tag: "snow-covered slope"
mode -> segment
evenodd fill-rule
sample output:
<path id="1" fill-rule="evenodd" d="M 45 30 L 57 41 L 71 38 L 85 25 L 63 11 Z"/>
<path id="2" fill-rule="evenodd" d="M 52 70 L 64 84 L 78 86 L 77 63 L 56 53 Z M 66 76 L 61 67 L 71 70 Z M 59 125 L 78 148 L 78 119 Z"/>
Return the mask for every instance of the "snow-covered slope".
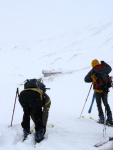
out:
<path id="1" fill-rule="evenodd" d="M 112 12 L 113 2 L 109 0 L 109 3 L 104 0 L 90 2 L 90 0 L 83 1 L 71 0 L 54 1 L 50 0 L 33 1 L 33 2 L 25 0 L 16 2 L 13 0 L 9 1 L 0 2 L 0 18 L 1 24 L 0 33 L 0 68 L 1 72 L 0 76 L 0 113 L 0 149 L 3 150 L 9 149 L 15 150 L 26 149 L 33 149 L 33 135 L 30 135 L 25 143 L 21 143 L 22 133 L 21 123 L 23 111 L 17 99 L 15 110 L 13 124 L 12 128 L 8 127 L 10 126 L 17 86 L 20 92 L 23 88 L 24 79 L 33 78 L 42 78 L 47 87 L 52 88 L 46 92 L 50 95 L 52 103 L 47 128 L 46 139 L 41 143 L 36 145 L 36 148 L 40 150 L 54 150 L 58 149 L 73 150 L 91 150 L 95 149 L 94 144 L 101 140 L 106 139 L 110 136 L 113 136 L 112 129 L 111 127 L 106 127 L 106 136 L 103 137 L 103 130 L 104 126 L 96 123 L 96 121 L 89 119 L 92 117 L 97 120 L 98 118 L 96 103 L 93 104 L 92 114 L 87 114 L 92 100 L 93 90 L 91 90 L 82 115 L 86 118 L 80 118 L 80 115 L 90 88 L 91 84 L 86 84 L 84 81 L 84 77 L 91 68 L 91 61 L 94 59 L 103 60 L 109 63 L 113 69 L 113 59 L 112 55 L 113 47 L 113 16 Z M 61 74 L 45 77 L 44 77 L 41 70 L 61 72 Z M 112 100 L 113 94 L 113 89 L 111 89 L 109 93 L 109 103 L 111 107 L 113 111 L 113 104 Z M 113 144 L 110 142 L 99 149 L 106 149 Z M 31 127 L 33 126 L 33 122 L 31 120 Z M 110 75 L 113 75 L 112 71 Z"/>

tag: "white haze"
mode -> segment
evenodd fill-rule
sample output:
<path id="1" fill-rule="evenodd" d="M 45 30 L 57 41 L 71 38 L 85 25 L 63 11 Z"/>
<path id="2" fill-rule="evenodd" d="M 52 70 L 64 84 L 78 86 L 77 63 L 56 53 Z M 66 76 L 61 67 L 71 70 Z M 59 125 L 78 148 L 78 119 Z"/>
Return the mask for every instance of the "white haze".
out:
<path id="1" fill-rule="evenodd" d="M 16 150 L 26 149 L 33 150 L 33 135 L 29 136 L 27 141 L 23 143 L 21 140 L 23 132 L 22 131 L 21 124 L 23 112 L 17 98 L 12 128 L 8 128 L 11 122 L 11 120 L 16 92 L 18 86 L 19 91 L 23 90 L 23 84 L 26 79 L 35 78 L 42 78 L 47 87 L 52 88 L 46 92 L 50 97 L 52 102 L 47 127 L 47 131 L 46 136 L 49 136 L 41 143 L 36 145 L 36 148 L 40 150 L 57 150 L 55 149 L 63 150 L 95 150 L 94 144 L 99 142 L 99 141 L 108 139 L 108 137 L 113 136 L 113 130 L 110 126 L 106 128 L 106 136 L 103 137 L 103 126 L 88 118 L 92 117 L 97 120 L 98 118 L 96 103 L 94 103 L 91 114 L 87 114 L 92 100 L 93 90 L 91 90 L 82 115 L 86 118 L 80 118 L 80 115 L 91 85 L 84 82 L 84 78 L 85 76 L 91 68 L 91 62 L 93 59 L 104 60 L 113 68 L 113 13 L 112 14 L 113 4 L 112 0 L 78 0 L 17 0 L 1 0 L 0 3 L 0 68 L 1 72 L 0 77 L 0 130 L 0 150 L 5 150 L 7 149 Z M 41 70 L 52 71 L 60 71 L 61 74 L 48 77 L 44 77 Z M 111 87 L 109 94 L 109 103 L 113 112 L 113 90 Z M 99 149 L 107 150 L 113 144 L 110 142 Z M 31 120 L 31 127 L 33 126 L 33 122 Z M 113 71 L 109 74 L 113 76 Z"/>

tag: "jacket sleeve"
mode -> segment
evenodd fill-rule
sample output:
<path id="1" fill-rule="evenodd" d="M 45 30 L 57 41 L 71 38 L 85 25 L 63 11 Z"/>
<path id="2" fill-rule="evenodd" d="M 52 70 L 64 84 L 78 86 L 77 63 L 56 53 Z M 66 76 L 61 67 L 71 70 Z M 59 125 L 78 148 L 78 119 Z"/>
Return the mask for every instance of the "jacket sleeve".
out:
<path id="1" fill-rule="evenodd" d="M 92 80 L 91 76 L 94 74 L 93 69 L 85 76 L 84 81 L 88 83 L 92 82 Z"/>
<path id="2" fill-rule="evenodd" d="M 43 103 L 43 107 L 42 120 L 42 124 L 45 128 L 48 120 L 49 112 L 49 110 L 51 105 L 51 101 L 49 97 L 45 92 L 44 94 Z"/>

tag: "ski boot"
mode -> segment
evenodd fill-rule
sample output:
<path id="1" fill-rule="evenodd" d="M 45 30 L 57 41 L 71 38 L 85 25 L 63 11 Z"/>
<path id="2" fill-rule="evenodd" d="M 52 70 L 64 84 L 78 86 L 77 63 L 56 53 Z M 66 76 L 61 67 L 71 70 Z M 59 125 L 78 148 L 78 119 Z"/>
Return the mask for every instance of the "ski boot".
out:
<path id="1" fill-rule="evenodd" d="M 24 129 L 23 131 L 24 135 L 23 141 L 25 141 L 26 140 L 28 135 L 31 134 L 29 130 Z"/>
<path id="2" fill-rule="evenodd" d="M 44 133 L 43 129 L 41 129 L 35 133 L 35 141 L 36 143 L 40 143 L 44 138 Z"/>

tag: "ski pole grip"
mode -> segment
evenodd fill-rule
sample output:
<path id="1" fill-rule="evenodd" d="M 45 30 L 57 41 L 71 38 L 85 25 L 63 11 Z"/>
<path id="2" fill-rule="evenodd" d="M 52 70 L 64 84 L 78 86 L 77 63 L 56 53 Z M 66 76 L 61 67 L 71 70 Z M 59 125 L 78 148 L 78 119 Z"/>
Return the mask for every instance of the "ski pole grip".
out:
<path id="1" fill-rule="evenodd" d="M 16 94 L 19 96 L 19 88 L 17 88 Z"/>

